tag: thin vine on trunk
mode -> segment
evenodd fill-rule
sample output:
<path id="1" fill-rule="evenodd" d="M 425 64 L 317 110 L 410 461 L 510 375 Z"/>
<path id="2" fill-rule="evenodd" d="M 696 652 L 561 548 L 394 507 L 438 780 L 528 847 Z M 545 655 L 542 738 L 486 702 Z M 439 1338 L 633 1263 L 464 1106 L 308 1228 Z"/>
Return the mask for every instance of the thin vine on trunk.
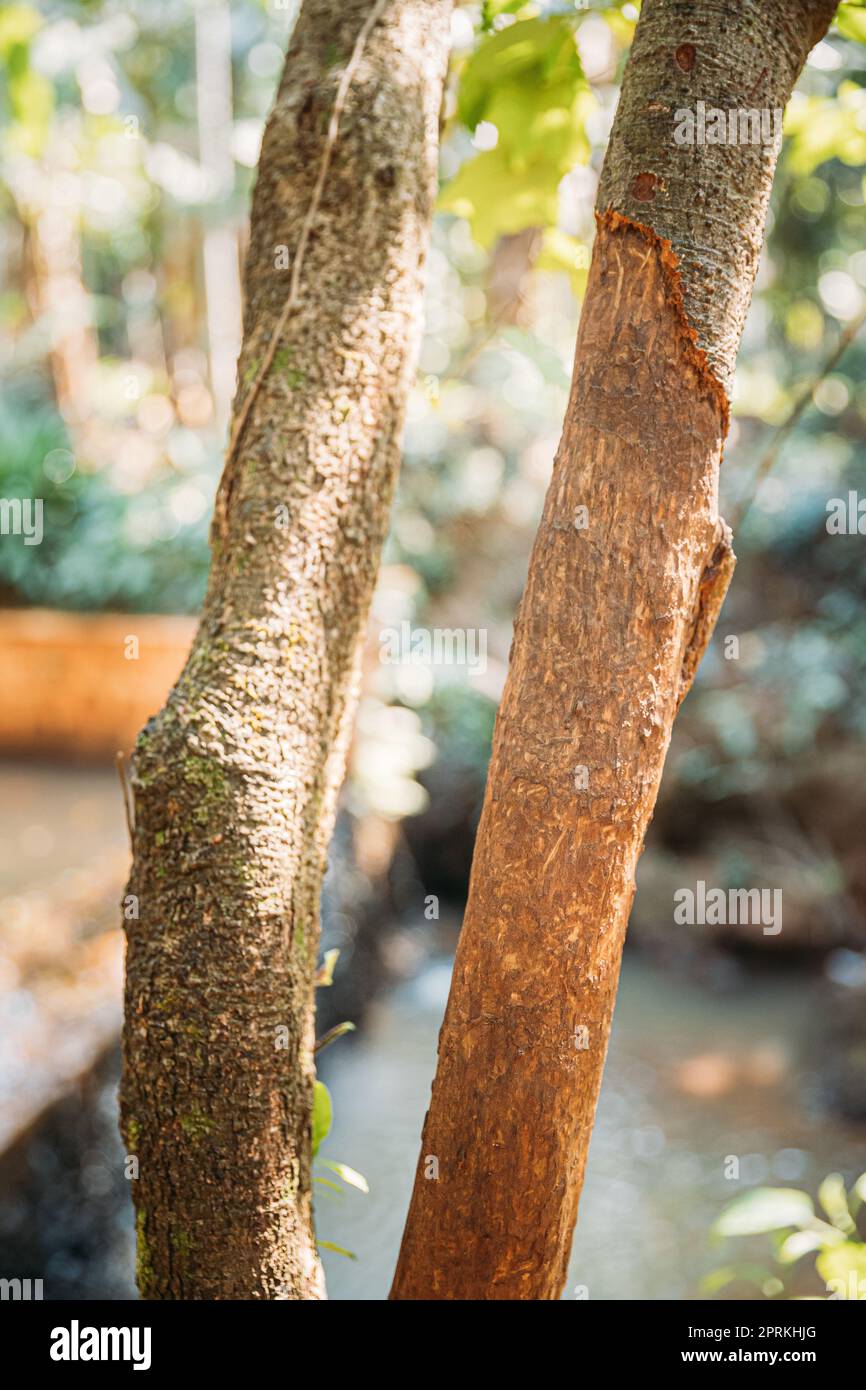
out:
<path id="1" fill-rule="evenodd" d="M 415 365 L 426 253 L 436 185 L 439 116 L 448 49 L 450 0 L 304 0 L 264 139 L 252 211 L 251 240 L 245 275 L 245 319 L 231 442 L 212 528 L 213 563 L 201 623 L 183 673 L 164 708 L 140 735 L 133 762 L 134 862 L 127 892 L 139 907 L 129 921 L 121 1129 L 140 1170 L 132 1188 L 137 1213 L 139 1291 L 148 1299 L 318 1299 L 325 1293 L 311 1220 L 310 1129 L 313 1071 L 313 994 L 322 877 L 356 696 L 358 654 L 388 522 L 404 408 Z"/>

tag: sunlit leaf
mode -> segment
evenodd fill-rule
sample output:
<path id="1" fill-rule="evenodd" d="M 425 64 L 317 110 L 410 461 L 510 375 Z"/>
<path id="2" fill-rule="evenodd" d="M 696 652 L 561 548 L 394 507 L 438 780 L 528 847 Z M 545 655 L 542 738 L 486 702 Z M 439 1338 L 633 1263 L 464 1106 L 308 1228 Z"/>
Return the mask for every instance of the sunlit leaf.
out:
<path id="1" fill-rule="evenodd" d="M 820 1227 L 796 1231 L 787 1236 L 781 1243 L 776 1253 L 777 1259 L 784 1264 L 793 1263 L 804 1255 L 823 1249 L 831 1244 L 844 1239 L 841 1233 L 834 1228 L 821 1223 Z"/>
<path id="2" fill-rule="evenodd" d="M 341 1198 L 345 1195 L 342 1188 L 336 1183 L 329 1179 L 317 1175 L 313 1178 L 313 1182 L 330 1190 Z"/>
<path id="3" fill-rule="evenodd" d="M 818 1201 L 832 1223 L 838 1230 L 847 1234 L 854 1230 L 854 1224 L 848 1208 L 846 1189 L 842 1176 L 836 1172 L 825 1177 L 818 1190 Z"/>
<path id="4" fill-rule="evenodd" d="M 807 175 L 824 162 L 834 159 L 855 167 L 866 162 L 866 89 L 851 81 L 841 82 L 835 97 L 799 96 L 790 103 L 786 111 L 784 129 L 787 143 L 786 158 L 792 172 Z"/>
<path id="5" fill-rule="evenodd" d="M 488 31 L 492 28 L 493 22 L 499 16 L 509 14 L 517 14 L 527 6 L 527 0 L 483 0 L 482 6 L 481 23 L 483 31 Z"/>
<path id="6" fill-rule="evenodd" d="M 317 1040 L 314 1049 L 317 1054 L 347 1033 L 355 1030 L 356 1025 L 350 1021 L 345 1021 L 329 1029 L 321 1038 Z"/>
<path id="7" fill-rule="evenodd" d="M 13 46 L 26 44 L 41 27 L 44 21 L 35 8 L 22 5 L 9 5 L 0 9 L 0 56 L 6 57 Z"/>
<path id="8" fill-rule="evenodd" d="M 30 55 L 31 39 L 42 26 L 44 20 L 36 11 L 24 6 L 10 6 L 0 11 L 0 67 L 3 71 L 6 101 L 12 119 L 4 137 L 15 151 L 34 157 L 38 156 L 46 139 L 54 106 L 54 89 L 51 82 L 31 66 Z"/>
<path id="9" fill-rule="evenodd" d="M 555 227 L 558 217 L 559 182 L 576 164 L 588 160 L 591 148 L 585 131 L 586 117 L 597 103 L 584 76 L 575 42 L 575 18 L 569 15 L 547 15 L 518 21 L 501 31 L 484 37 L 464 67 L 458 89 L 457 120 L 474 132 L 482 121 L 496 128 L 497 144 L 466 160 L 441 195 L 440 207 L 468 219 L 478 245 L 489 248 L 498 237 L 533 227 Z"/>
<path id="10" fill-rule="evenodd" d="M 312 1153 L 315 1158 L 321 1144 L 327 1136 L 331 1128 L 333 1111 L 331 1097 L 327 1087 L 317 1079 L 314 1084 L 314 1095 L 312 1125 Z"/>
<path id="11" fill-rule="evenodd" d="M 839 5 L 836 15 L 836 26 L 840 34 L 847 39 L 866 43 L 866 8 L 861 5 L 850 3 Z"/>
<path id="12" fill-rule="evenodd" d="M 819 1274 L 826 1284 L 831 1297 L 846 1300 L 866 1300 L 866 1245 L 852 1242 L 846 1242 L 824 1251 L 817 1257 L 816 1266 Z"/>
<path id="13" fill-rule="evenodd" d="M 800 1227 L 809 1225 L 814 1220 L 814 1210 L 812 1202 L 808 1195 L 795 1189 L 773 1188 L 756 1188 L 736 1198 L 721 1214 L 713 1226 L 713 1231 L 722 1236 L 741 1236 L 767 1232 L 788 1227 Z"/>
<path id="14" fill-rule="evenodd" d="M 471 130 L 482 120 L 487 118 L 489 104 L 505 84 L 521 78 L 527 89 L 540 85 L 548 88 L 560 82 L 580 83 L 583 76 L 575 41 L 573 21 L 566 16 L 547 16 L 521 21 L 490 37 L 483 39 L 462 72 L 458 95 L 458 117 Z"/>
<path id="15" fill-rule="evenodd" d="M 556 221 L 558 213 L 558 183 L 551 180 L 548 169 L 541 167 L 522 173 L 519 178 L 511 178 L 507 154 L 498 147 L 464 164 L 440 196 L 440 208 L 467 219 L 471 224 L 473 236 L 480 246 L 489 248 L 498 236 L 515 233 L 527 227 L 548 225 Z"/>
<path id="16" fill-rule="evenodd" d="M 369 1187 L 366 1178 L 350 1166 L 340 1162 L 325 1159 L 320 1162 L 335 1173 L 346 1183 L 356 1188 L 365 1194 L 369 1193 Z"/>
<path id="17" fill-rule="evenodd" d="M 713 1294 L 735 1282 L 744 1282 L 761 1289 L 770 1276 L 770 1272 L 766 1267 L 749 1263 L 742 1263 L 725 1266 L 707 1274 L 700 1281 L 699 1288 L 702 1293 Z"/>
<path id="18" fill-rule="evenodd" d="M 357 1256 L 352 1252 L 347 1249 L 329 1241 L 321 1239 L 317 1242 L 320 1249 L 325 1249 L 338 1254 L 352 1260 L 356 1260 Z"/>
<path id="19" fill-rule="evenodd" d="M 575 295 L 579 297 L 584 293 L 588 274 L 589 258 L 589 247 L 555 226 L 544 230 L 541 250 L 535 262 L 536 269 L 566 273 L 569 277 Z"/>
<path id="20" fill-rule="evenodd" d="M 317 971 L 314 982 L 316 987 L 326 987 L 332 985 L 334 970 L 340 953 L 338 949 L 331 949 L 325 952 L 323 961 Z"/>

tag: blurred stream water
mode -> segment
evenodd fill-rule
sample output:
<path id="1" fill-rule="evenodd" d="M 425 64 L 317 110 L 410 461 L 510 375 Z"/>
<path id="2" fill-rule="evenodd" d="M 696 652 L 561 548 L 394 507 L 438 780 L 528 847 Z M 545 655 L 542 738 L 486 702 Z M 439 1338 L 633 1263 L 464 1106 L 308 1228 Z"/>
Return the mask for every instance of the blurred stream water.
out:
<path id="1" fill-rule="evenodd" d="M 866 1166 L 866 1132 L 820 1111 L 811 1025 L 803 1006 L 821 993 L 812 973 L 740 973 L 724 993 L 711 993 L 627 953 L 565 1296 L 610 1299 L 687 1299 L 697 1297 L 701 1275 L 728 1262 L 728 1255 L 710 1245 L 708 1230 L 721 1208 L 748 1185 L 765 1184 L 814 1188 L 826 1172 L 836 1169 L 853 1178 Z M 355 1252 L 356 1262 L 325 1251 L 329 1296 L 334 1299 L 386 1298 L 410 1191 L 450 973 L 450 962 L 442 959 L 374 1007 L 363 1035 L 324 1054 L 322 1073 L 334 1096 L 335 1123 L 321 1153 L 347 1162 L 368 1177 L 368 1196 L 351 1191 L 341 1202 L 318 1198 L 319 1235 Z M 740 1181 L 725 1178 L 725 1159 L 739 1157 Z"/>
<path id="2" fill-rule="evenodd" d="M 866 1167 L 866 1128 L 846 1122 L 823 1108 L 822 1055 L 834 997 L 814 957 L 808 967 L 717 957 L 701 984 L 689 973 L 628 949 L 565 1297 L 585 1288 L 590 1299 L 694 1298 L 702 1275 L 730 1259 L 710 1245 L 708 1231 L 720 1209 L 747 1186 L 766 1183 L 815 1189 L 826 1172 L 839 1170 L 850 1180 Z M 319 1235 L 355 1252 L 355 1262 L 325 1251 L 329 1296 L 340 1301 L 386 1298 L 409 1197 L 451 970 L 450 958 L 427 958 L 416 974 L 377 999 L 360 1030 L 321 1054 L 321 1074 L 332 1090 L 336 1120 L 320 1156 L 345 1161 L 365 1174 L 372 1190 L 365 1196 L 351 1189 L 337 1202 L 317 1188 Z M 132 1298 L 132 1210 L 116 1122 L 117 1052 L 113 1052 L 46 1114 L 26 1142 L 0 1161 L 0 1277 L 45 1277 L 47 1298 Z M 64 960 L 59 910 L 91 863 L 109 867 L 126 842 L 116 781 L 111 772 L 0 767 L 0 888 L 7 900 L 0 912 L 0 947 L 33 950 L 35 934 Z M 39 1009 L 40 996 L 0 977 L 0 1014 Z M 739 1159 L 739 1182 L 724 1177 L 728 1156 Z M 20 896 L 32 884 L 35 892 L 24 918 Z M 121 881 L 120 872 L 107 897 L 113 904 Z"/>

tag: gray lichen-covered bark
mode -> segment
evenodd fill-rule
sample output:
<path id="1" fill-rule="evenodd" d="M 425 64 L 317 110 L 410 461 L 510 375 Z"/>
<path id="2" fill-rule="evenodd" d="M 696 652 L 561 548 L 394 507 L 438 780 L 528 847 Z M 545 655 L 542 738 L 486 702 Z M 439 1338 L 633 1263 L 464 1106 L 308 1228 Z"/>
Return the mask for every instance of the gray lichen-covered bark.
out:
<path id="1" fill-rule="evenodd" d="M 201 624 L 186 666 L 165 707 L 141 734 L 133 760 L 134 860 L 128 892 L 138 899 L 139 918 L 129 921 L 121 1128 L 140 1171 L 132 1186 L 137 1215 L 139 1288 L 147 1299 L 320 1298 L 324 1290 L 310 1216 L 310 1118 L 313 1072 L 313 990 L 321 882 L 354 705 L 358 654 L 388 520 L 405 402 L 414 368 L 424 261 L 435 193 L 438 128 L 452 0 L 305 0 L 263 142 L 245 278 L 246 308 L 232 440 L 212 528 L 213 564 Z M 351 80 L 337 99 L 348 64 Z"/>
<path id="2" fill-rule="evenodd" d="M 704 101 L 716 108 L 784 105 L 809 50 L 825 30 L 835 5 L 825 0 L 644 0 L 599 190 L 597 235 L 581 319 L 571 391 L 562 437 L 515 627 L 509 674 L 498 718 L 467 903 L 415 1184 L 391 1297 L 395 1299 L 552 1299 L 562 1293 L 608 1041 L 637 862 L 657 794 L 674 718 L 711 634 L 734 565 L 729 531 L 718 515 L 718 479 L 729 408 L 726 395 L 754 278 L 777 147 L 677 144 L 674 139 L 676 112 Z"/>

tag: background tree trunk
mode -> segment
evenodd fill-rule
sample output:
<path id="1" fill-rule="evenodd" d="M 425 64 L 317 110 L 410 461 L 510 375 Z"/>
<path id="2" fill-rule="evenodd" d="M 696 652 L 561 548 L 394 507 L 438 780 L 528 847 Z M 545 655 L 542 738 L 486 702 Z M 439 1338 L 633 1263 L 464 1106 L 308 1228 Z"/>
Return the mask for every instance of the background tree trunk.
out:
<path id="1" fill-rule="evenodd" d="M 310 1121 L 313 1069 L 313 989 L 321 882 L 355 698 L 356 662 L 388 521 L 404 407 L 414 369 L 422 295 L 422 274 L 436 185 L 438 125 L 447 52 L 451 0 L 305 0 L 263 143 L 245 278 L 245 321 L 231 444 L 212 526 L 213 565 L 200 628 L 183 673 L 164 708 L 139 738 L 134 761 L 134 862 L 128 892 L 138 900 L 140 917 L 129 921 L 121 1131 L 141 1170 L 132 1187 L 137 1212 L 139 1288 L 148 1299 L 317 1298 L 324 1293 L 311 1219 Z"/>
<path id="2" fill-rule="evenodd" d="M 754 280 L 777 145 L 678 145 L 673 138 L 677 111 L 703 101 L 718 108 L 783 108 L 810 48 L 825 31 L 835 6 L 827 0 L 644 0 L 600 186 L 598 231 L 583 310 L 567 418 L 515 628 L 510 673 L 499 713 L 465 916 L 410 1210 L 392 1292 L 392 1298 L 556 1299 L 563 1287 L 608 1038 L 637 859 L 656 797 L 675 712 L 712 630 L 733 566 L 729 532 L 717 513 L 718 474 L 727 422 L 727 391 Z"/>

